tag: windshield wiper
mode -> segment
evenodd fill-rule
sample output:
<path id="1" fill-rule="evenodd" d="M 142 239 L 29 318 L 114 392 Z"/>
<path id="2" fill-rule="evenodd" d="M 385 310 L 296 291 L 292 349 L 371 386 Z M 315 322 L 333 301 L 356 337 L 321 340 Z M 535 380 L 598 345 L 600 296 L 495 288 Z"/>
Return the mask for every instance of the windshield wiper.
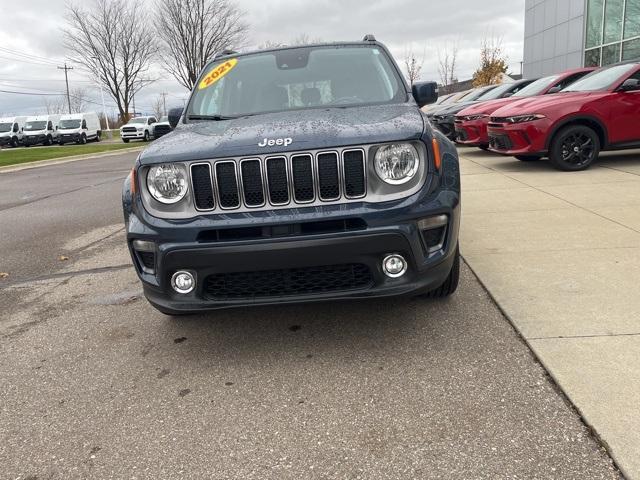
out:
<path id="1" fill-rule="evenodd" d="M 188 120 L 208 120 L 219 121 L 230 120 L 238 118 L 239 117 L 234 116 L 212 115 L 189 115 L 191 116 L 187 116 Z"/>

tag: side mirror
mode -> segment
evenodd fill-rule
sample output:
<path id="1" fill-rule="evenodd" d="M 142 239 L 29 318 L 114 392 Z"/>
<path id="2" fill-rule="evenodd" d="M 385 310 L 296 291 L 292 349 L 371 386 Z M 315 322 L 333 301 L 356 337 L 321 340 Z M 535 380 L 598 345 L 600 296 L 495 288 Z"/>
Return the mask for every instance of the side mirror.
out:
<path id="1" fill-rule="evenodd" d="M 421 82 L 413 84 L 412 89 L 412 93 L 415 100 L 420 108 L 426 105 L 431 104 L 436 102 L 438 98 L 438 86 L 436 82 Z"/>
<path id="2" fill-rule="evenodd" d="M 183 112 L 183 108 L 181 107 L 176 107 L 178 108 L 173 108 L 169 110 L 168 115 L 168 120 L 170 124 L 172 129 L 176 128 L 179 122 Z"/>
<path id="3" fill-rule="evenodd" d="M 555 86 L 551 88 L 547 91 L 547 94 L 552 94 L 559 93 L 562 89 L 562 87 L 560 86 Z"/>
<path id="4" fill-rule="evenodd" d="M 503 98 L 508 98 L 513 96 L 515 94 L 511 92 L 504 94 Z"/>
<path id="5" fill-rule="evenodd" d="M 624 83 L 619 87 L 619 91 L 623 91 L 624 92 L 640 90 L 640 80 L 636 79 L 628 79 L 624 81 Z"/>

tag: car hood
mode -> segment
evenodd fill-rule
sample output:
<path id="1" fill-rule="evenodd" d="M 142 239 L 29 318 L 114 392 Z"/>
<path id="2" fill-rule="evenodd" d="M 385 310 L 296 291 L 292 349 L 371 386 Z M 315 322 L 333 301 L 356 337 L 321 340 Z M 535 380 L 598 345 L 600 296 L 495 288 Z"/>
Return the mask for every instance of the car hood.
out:
<path id="1" fill-rule="evenodd" d="M 470 106 L 459 112 L 459 115 L 488 114 L 487 115 L 492 113 L 496 110 L 509 104 L 513 102 L 523 100 L 521 98 L 508 97 L 510 98 L 501 98 L 487 101 L 483 102 L 479 102 Z"/>
<path id="2" fill-rule="evenodd" d="M 470 106 L 474 105 L 478 103 L 478 101 L 473 101 L 469 102 L 459 102 L 437 111 L 434 115 L 443 116 L 454 115 Z"/>
<path id="3" fill-rule="evenodd" d="M 544 113 L 548 110 L 557 110 L 562 107 L 569 105 L 577 112 L 585 102 L 592 101 L 598 97 L 608 94 L 608 92 L 564 92 L 566 93 L 549 94 L 527 98 L 512 102 L 504 106 L 493 112 L 492 116 L 499 117 L 513 116 L 516 115 Z"/>
<path id="4" fill-rule="evenodd" d="M 423 116 L 415 104 L 403 104 L 360 107 L 313 109 L 262 114 L 221 121 L 205 121 L 179 125 L 171 135 L 165 136 L 155 142 L 141 154 L 139 161 L 143 164 L 246 156 L 367 144 L 403 140 L 413 140 L 421 138 L 424 130 Z M 289 145 L 257 146 L 265 140 L 292 139 Z"/>

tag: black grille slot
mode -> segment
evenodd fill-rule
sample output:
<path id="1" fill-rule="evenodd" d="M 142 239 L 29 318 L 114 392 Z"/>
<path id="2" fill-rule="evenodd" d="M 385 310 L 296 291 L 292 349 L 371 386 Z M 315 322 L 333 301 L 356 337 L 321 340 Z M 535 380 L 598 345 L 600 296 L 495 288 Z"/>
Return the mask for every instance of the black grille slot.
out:
<path id="1" fill-rule="evenodd" d="M 334 200 L 340 197 L 339 175 L 338 164 L 338 157 L 336 153 L 323 153 L 318 155 L 317 159 L 318 165 L 318 173 L 319 193 L 321 200 Z"/>
<path id="2" fill-rule="evenodd" d="M 374 281 L 370 270 L 365 264 L 345 264 L 339 265 L 247 272 L 215 274 L 205 278 L 204 293 L 209 299 L 220 300 L 272 297 L 319 294 L 329 292 L 354 290 L 370 288 Z"/>
<path id="3" fill-rule="evenodd" d="M 137 131 L 136 127 L 123 127 L 122 130 L 123 132 L 132 133 L 136 133 Z"/>
<path id="4" fill-rule="evenodd" d="M 264 205 L 265 201 L 260 160 L 246 160 L 241 162 L 241 169 L 244 200 L 245 204 L 250 207 L 256 207 Z"/>
<path id="5" fill-rule="evenodd" d="M 489 138 L 490 146 L 497 150 L 509 150 L 512 146 L 510 138 L 506 135 L 490 135 Z"/>
<path id="6" fill-rule="evenodd" d="M 269 195 L 270 202 L 275 205 L 287 204 L 289 200 L 288 180 L 287 175 L 286 159 L 282 156 L 277 158 L 271 158 L 267 159 L 267 175 Z"/>
<path id="7" fill-rule="evenodd" d="M 213 209 L 215 205 L 211 174 L 211 169 L 209 164 L 197 164 L 191 166 L 191 173 L 194 196 L 194 202 L 197 209 L 202 210 L 209 210 Z"/>
<path id="8" fill-rule="evenodd" d="M 346 196 L 350 198 L 355 198 L 364 196 L 366 192 L 365 170 L 364 159 L 364 153 L 359 150 L 354 151 L 346 151 L 343 155 L 343 161 L 345 192 Z"/>
<path id="9" fill-rule="evenodd" d="M 154 270 L 155 266 L 155 252 L 139 251 L 135 251 L 141 263 L 146 269 L 150 270 Z"/>
<path id="10" fill-rule="evenodd" d="M 314 198 L 314 186 L 312 164 L 312 157 L 309 155 L 298 155 L 292 157 L 292 172 L 294 187 L 293 189 L 295 202 L 312 202 Z"/>
<path id="11" fill-rule="evenodd" d="M 234 208 L 239 207 L 240 203 L 236 173 L 235 162 L 218 162 L 216 165 L 216 177 L 220 204 L 222 208 Z"/>

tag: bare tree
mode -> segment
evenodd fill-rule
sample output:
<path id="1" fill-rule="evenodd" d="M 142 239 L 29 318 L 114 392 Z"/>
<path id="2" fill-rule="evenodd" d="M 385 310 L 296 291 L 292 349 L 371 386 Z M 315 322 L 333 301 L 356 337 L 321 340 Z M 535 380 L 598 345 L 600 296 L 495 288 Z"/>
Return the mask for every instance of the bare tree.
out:
<path id="1" fill-rule="evenodd" d="M 156 0 L 157 4 L 155 20 L 156 33 L 161 42 L 160 56 L 169 73 L 181 84 L 189 90 L 193 88 L 201 71 L 217 52 L 242 47 L 249 27 L 243 20 L 244 14 L 231 0 Z"/>
<path id="2" fill-rule="evenodd" d="M 79 4 L 67 3 L 67 28 L 65 32 L 65 46 L 80 55 L 79 63 L 103 86 L 115 101 L 121 118 L 127 119 L 129 115 L 129 107 L 135 95 L 139 90 L 153 81 L 148 74 L 155 49 L 147 22 L 143 3 L 124 0 L 93 0 Z"/>
<path id="3" fill-rule="evenodd" d="M 444 88 L 444 94 L 449 94 L 453 92 L 453 85 L 457 80 L 456 70 L 457 66 L 458 46 L 457 42 L 450 48 L 446 43 L 443 48 L 438 50 L 438 57 L 439 65 L 438 70 L 441 83 Z"/>
<path id="4" fill-rule="evenodd" d="M 82 113 L 87 107 L 88 99 L 88 95 L 86 89 L 80 87 L 71 89 L 69 94 L 71 106 L 72 113 Z"/>
<path id="5" fill-rule="evenodd" d="M 157 120 L 164 116 L 164 99 L 162 95 L 160 95 L 152 102 L 151 107 L 152 105 L 152 111 Z"/>
<path id="6" fill-rule="evenodd" d="M 44 104 L 47 114 L 51 115 L 62 114 L 67 113 L 68 109 L 66 95 L 51 97 L 44 97 Z"/>
<path id="7" fill-rule="evenodd" d="M 424 54 L 420 57 L 416 56 L 411 48 L 405 49 L 404 63 L 406 72 L 410 85 L 412 85 L 420 78 L 421 72 L 424 62 Z"/>

